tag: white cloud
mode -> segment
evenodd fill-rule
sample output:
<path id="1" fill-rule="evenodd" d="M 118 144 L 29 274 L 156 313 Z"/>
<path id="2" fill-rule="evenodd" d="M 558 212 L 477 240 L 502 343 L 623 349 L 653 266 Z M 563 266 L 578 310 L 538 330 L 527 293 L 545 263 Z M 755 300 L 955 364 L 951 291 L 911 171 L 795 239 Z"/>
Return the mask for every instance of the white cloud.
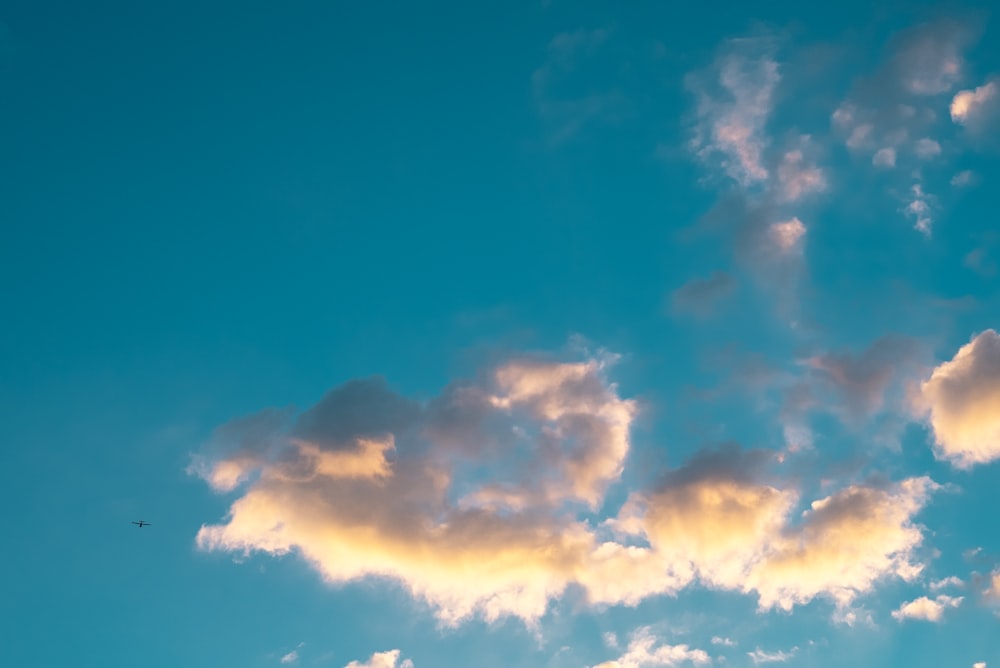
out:
<path id="1" fill-rule="evenodd" d="M 710 642 L 715 645 L 720 645 L 729 647 L 736 646 L 737 642 L 727 637 L 713 636 Z"/>
<path id="2" fill-rule="evenodd" d="M 433 604 L 443 622 L 453 624 L 477 612 L 490 621 L 509 614 L 534 621 L 544 614 L 548 601 L 597 564 L 604 569 L 623 568 L 630 557 L 601 550 L 589 525 L 569 519 L 566 506 L 598 506 L 608 485 L 620 476 L 629 448 L 629 427 L 636 410 L 634 402 L 619 398 L 614 385 L 602 380 L 607 356 L 574 364 L 518 359 L 497 367 L 487 384 L 460 386 L 422 411 L 383 386 L 356 381 L 334 391 L 307 413 L 323 429 L 309 437 L 289 437 L 281 450 L 256 458 L 257 478 L 232 505 L 227 523 L 202 527 L 196 540 L 202 549 L 283 554 L 296 550 L 331 583 L 343 583 L 370 576 L 391 577 L 405 584 L 413 594 Z M 345 469 L 326 465 L 328 456 L 366 465 L 374 475 L 343 475 Z M 392 431 L 429 435 L 430 447 L 409 437 L 401 442 Z M 328 433 L 355 423 L 366 428 L 360 433 Z M 340 442 L 317 452 L 319 442 Z"/>
<path id="3" fill-rule="evenodd" d="M 986 662 L 978 662 L 973 664 L 973 668 L 986 668 L 987 665 Z"/>
<path id="4" fill-rule="evenodd" d="M 282 664 L 291 664 L 297 662 L 299 658 L 298 651 L 294 650 L 281 657 L 280 662 Z"/>
<path id="5" fill-rule="evenodd" d="M 934 622 L 942 621 L 945 609 L 959 607 L 964 597 L 952 597 L 940 595 L 933 599 L 923 596 L 903 604 L 891 614 L 896 620 L 913 619 Z"/>
<path id="6" fill-rule="evenodd" d="M 605 645 L 610 648 L 618 648 L 619 644 L 617 636 L 614 632 L 610 632 L 603 633 L 603 640 Z"/>
<path id="7" fill-rule="evenodd" d="M 913 517 L 926 503 L 930 493 L 940 488 L 932 480 L 923 477 L 907 479 L 887 488 L 880 488 L 856 485 L 848 487 L 827 498 L 813 502 L 798 526 L 790 527 L 771 539 L 767 556 L 753 565 L 746 577 L 744 589 L 759 592 L 761 609 L 776 607 L 786 610 L 820 595 L 826 596 L 842 608 L 850 605 L 857 595 L 871 590 L 877 580 L 891 575 L 910 581 L 919 574 L 923 566 L 914 560 L 914 551 L 922 543 L 922 529 L 911 521 Z"/>
<path id="8" fill-rule="evenodd" d="M 989 576 L 989 583 L 987 587 L 984 591 L 984 595 L 993 602 L 1000 602 L 1000 570 L 996 570 Z"/>
<path id="9" fill-rule="evenodd" d="M 924 191 L 922 185 L 918 184 L 913 185 L 910 190 L 909 201 L 902 211 L 909 217 L 914 219 L 914 228 L 926 236 L 930 236 L 933 222 L 931 215 L 931 197 Z"/>
<path id="10" fill-rule="evenodd" d="M 991 328 L 973 337 L 971 341 L 960 348 L 953 358 L 935 368 L 929 379 L 921 384 L 919 409 L 926 414 L 935 440 L 935 450 L 938 457 L 949 461 L 958 468 L 970 468 L 975 465 L 987 463 L 1000 458 L 1000 335 Z"/>
<path id="11" fill-rule="evenodd" d="M 779 200 L 787 202 L 793 202 L 811 193 L 821 192 L 827 188 L 827 182 L 824 173 L 820 168 L 806 162 L 801 149 L 795 149 L 785 153 L 778 167 Z"/>
<path id="12" fill-rule="evenodd" d="M 815 502 L 801 518 L 790 517 L 799 492 L 756 479 L 776 453 L 725 448 L 699 454 L 653 489 L 632 492 L 615 517 L 598 527 L 580 515 L 601 507 L 608 484 L 620 480 L 629 450 L 629 429 L 637 408 L 604 375 L 613 356 L 603 355 L 572 364 L 521 358 L 500 365 L 476 383 L 456 383 L 426 404 L 408 401 L 377 380 L 353 381 L 333 390 L 284 429 L 254 442 L 270 444 L 259 453 L 239 448 L 232 456 L 254 463 L 224 523 L 201 527 L 196 540 L 200 549 L 299 555 L 330 583 L 346 583 L 370 577 L 390 578 L 432 606 L 442 624 L 455 625 L 474 615 L 491 622 L 512 615 L 534 625 L 570 584 L 580 586 L 590 604 L 635 604 L 650 596 L 674 593 L 697 580 L 712 587 L 757 594 L 761 608 L 791 608 L 820 596 L 842 609 L 884 577 L 913 578 L 921 568 L 912 558 L 923 532 L 911 520 L 936 485 L 922 477 L 882 487 L 853 485 Z M 216 451 L 199 471 L 211 482 L 214 467 L 228 462 L 226 453 Z"/>
<path id="13" fill-rule="evenodd" d="M 892 147 L 884 147 L 877 151 L 872 158 L 872 165 L 880 167 L 894 167 L 896 163 L 896 150 Z"/>
<path id="14" fill-rule="evenodd" d="M 941 155 L 941 145 L 936 141 L 929 138 L 923 138 L 916 141 L 914 145 L 914 151 L 919 158 L 928 159 Z"/>
<path id="15" fill-rule="evenodd" d="M 970 170 L 964 170 L 955 174 L 951 179 L 950 184 L 955 187 L 964 187 L 972 184 L 975 180 L 975 173 Z"/>
<path id="16" fill-rule="evenodd" d="M 703 650 L 690 648 L 686 645 L 675 645 L 661 644 L 649 627 L 641 627 L 630 636 L 630 640 L 626 653 L 616 659 L 599 664 L 593 668 L 650 668 L 654 666 L 674 666 L 686 663 L 700 665 L 711 663 L 711 657 Z"/>
<path id="17" fill-rule="evenodd" d="M 801 240 L 806 232 L 806 227 L 796 216 L 788 220 L 772 224 L 770 227 L 771 236 L 776 246 L 781 252 L 788 253 L 799 250 L 801 246 Z"/>
<path id="18" fill-rule="evenodd" d="M 399 662 L 401 652 L 397 649 L 387 651 L 374 653 L 366 662 L 352 661 L 344 667 L 346 668 L 414 668 L 413 662 L 408 659 Z"/>
<path id="19" fill-rule="evenodd" d="M 798 647 L 794 647 L 788 651 L 777 651 L 769 652 L 763 651 L 759 646 L 753 651 L 747 653 L 755 665 L 766 663 L 786 662 L 793 658 L 798 651 Z"/>
<path id="20" fill-rule="evenodd" d="M 945 588 L 954 587 L 960 587 L 964 585 L 964 582 L 956 576 L 950 576 L 940 580 L 930 583 L 929 588 L 933 591 L 938 591 Z"/>
<path id="21" fill-rule="evenodd" d="M 709 81 L 703 81 L 701 77 L 688 77 L 689 85 L 698 97 L 695 135 L 692 145 L 699 156 L 706 160 L 717 155 L 721 156 L 721 168 L 737 183 L 746 186 L 763 181 L 770 175 L 762 157 L 769 142 L 765 134 L 765 127 L 772 109 L 774 91 L 780 79 L 779 66 L 773 58 L 771 41 L 765 38 L 729 40 L 725 53 L 721 55 L 711 72 Z"/>
<path id="22" fill-rule="evenodd" d="M 1000 91 L 1000 86 L 993 80 L 974 89 L 960 91 L 954 96 L 950 108 L 951 117 L 954 122 L 965 125 L 982 114 L 986 106 L 995 99 Z"/>

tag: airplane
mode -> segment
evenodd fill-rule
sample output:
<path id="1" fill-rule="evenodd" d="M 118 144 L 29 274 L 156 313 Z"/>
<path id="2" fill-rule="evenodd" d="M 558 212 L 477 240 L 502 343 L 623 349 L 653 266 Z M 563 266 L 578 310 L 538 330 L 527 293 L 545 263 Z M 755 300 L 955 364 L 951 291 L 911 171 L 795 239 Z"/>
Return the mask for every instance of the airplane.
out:
<path id="1" fill-rule="evenodd" d="M 141 520 L 137 522 L 136 521 L 130 522 L 135 525 L 137 525 L 140 529 L 144 526 L 151 526 L 151 524 L 142 520 Z"/>

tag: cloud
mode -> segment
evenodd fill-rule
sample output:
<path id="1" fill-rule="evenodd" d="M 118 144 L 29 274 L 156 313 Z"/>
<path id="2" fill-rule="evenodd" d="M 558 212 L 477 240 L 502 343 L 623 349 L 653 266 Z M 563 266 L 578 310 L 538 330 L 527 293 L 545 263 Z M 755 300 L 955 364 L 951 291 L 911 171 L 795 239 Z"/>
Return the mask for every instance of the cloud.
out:
<path id="1" fill-rule="evenodd" d="M 717 450 L 700 453 L 681 468 L 669 474 L 660 488 L 649 492 L 632 494 L 612 526 L 627 534 L 644 536 L 663 563 L 682 583 L 697 578 L 716 587 L 740 590 L 754 564 L 765 558 L 771 541 L 782 531 L 786 517 L 797 498 L 797 493 L 755 482 L 754 475 L 775 458 L 766 451 L 742 451 L 731 444 Z"/>
<path id="2" fill-rule="evenodd" d="M 453 624 L 477 612 L 490 621 L 510 614 L 530 621 L 542 616 L 548 603 L 596 559 L 609 568 L 606 551 L 599 554 L 594 535 L 585 524 L 569 519 L 565 511 L 573 506 L 597 508 L 608 485 L 620 477 L 629 446 L 628 431 L 636 409 L 633 401 L 618 398 L 615 387 L 602 379 L 607 358 L 565 364 L 522 357 L 498 367 L 483 384 L 460 385 L 424 407 L 394 394 L 381 379 L 350 382 L 330 392 L 291 427 L 282 444 L 240 459 L 253 461 L 256 476 L 232 505 L 227 523 L 201 527 L 196 540 L 201 549 L 282 554 L 295 550 L 331 584 L 372 576 L 390 577 L 433 606 L 443 622 Z M 210 481 L 230 463 L 224 456 L 203 471 Z"/>
<path id="3" fill-rule="evenodd" d="M 683 467 L 668 475 L 660 489 L 632 495 L 611 525 L 624 534 L 644 537 L 678 582 L 685 583 L 697 578 L 711 586 L 757 594 L 761 610 L 776 607 L 787 610 L 821 595 L 842 608 L 850 604 L 857 595 L 871 591 L 878 579 L 893 576 L 911 580 L 923 567 L 914 561 L 914 551 L 922 541 L 922 529 L 911 521 L 938 485 L 926 478 L 910 478 L 884 488 L 854 484 L 812 504 L 798 522 L 790 522 L 788 517 L 798 498 L 796 491 L 779 489 L 758 480 L 764 468 L 775 461 L 775 452 L 745 451 L 729 446 L 700 454 Z"/>
<path id="4" fill-rule="evenodd" d="M 1000 458 L 1000 335 L 988 328 L 960 348 L 953 358 L 936 367 L 929 378 L 921 384 L 918 408 L 925 413 L 934 436 L 936 456 L 964 469 Z"/>
<path id="5" fill-rule="evenodd" d="M 872 167 L 881 170 L 894 170 L 892 178 L 915 180 L 901 212 L 914 220 L 914 228 L 928 237 L 933 223 L 931 198 L 927 192 L 923 172 L 926 162 L 943 154 L 937 134 L 942 130 L 939 119 L 942 96 L 952 91 L 962 79 L 966 70 L 965 52 L 979 38 L 980 30 L 970 21 L 944 20 L 920 25 L 901 31 L 890 40 L 884 62 L 869 76 L 859 78 L 848 96 L 831 115 L 831 122 L 851 152 L 870 156 Z M 906 186 L 898 182 L 889 187 L 894 194 Z"/>
<path id="6" fill-rule="evenodd" d="M 706 161 L 718 157 L 723 172 L 743 187 L 766 180 L 770 174 L 764 159 L 764 152 L 769 143 L 765 133 L 767 121 L 772 110 L 774 91 L 780 79 L 779 67 L 773 56 L 774 48 L 772 39 L 763 37 L 728 40 L 709 71 L 688 76 L 687 85 L 697 98 L 695 130 L 691 145 L 699 157 Z"/>
<path id="7" fill-rule="evenodd" d="M 798 252 L 801 247 L 801 241 L 806 232 L 806 227 L 796 216 L 786 221 L 774 223 L 770 226 L 770 232 L 775 246 L 781 253 L 787 253 Z"/>
<path id="8" fill-rule="evenodd" d="M 821 405 L 835 412 L 841 412 L 846 419 L 858 425 L 886 408 L 886 397 L 892 385 L 897 384 L 916 372 L 918 359 L 922 353 L 916 341 L 907 337 L 888 335 L 876 340 L 867 348 L 857 354 L 847 351 L 829 352 L 806 359 L 802 364 L 816 372 L 815 380 L 833 388 L 837 394 L 837 401 L 822 400 Z M 836 408 L 837 404 L 844 406 L 842 412 Z"/>
<path id="9" fill-rule="evenodd" d="M 935 23 L 927 23 L 902 31 L 895 41 L 894 53 L 890 62 L 890 69 L 906 92 L 920 96 L 932 96 L 947 93 L 960 81 L 965 66 L 963 52 L 976 38 L 976 33 L 966 24 L 954 21 L 943 21 Z"/>
<path id="10" fill-rule="evenodd" d="M 894 167 L 896 164 L 896 150 L 892 147 L 886 147 L 877 151 L 872 158 L 872 165 L 879 167 Z"/>
<path id="11" fill-rule="evenodd" d="M 388 651 L 375 653 L 365 662 L 352 661 L 344 667 L 347 668 L 398 668 L 414 668 L 413 662 L 409 659 L 405 659 L 399 664 L 400 650 L 396 649 Z"/>
<path id="12" fill-rule="evenodd" d="M 820 595 L 827 597 L 841 607 L 847 606 L 860 594 L 870 591 L 878 579 L 891 576 L 910 581 L 920 573 L 923 566 L 915 561 L 914 551 L 922 543 L 922 529 L 913 522 L 913 517 L 926 503 L 929 497 L 939 486 L 926 477 L 907 479 L 885 488 L 854 484 L 828 497 L 813 502 L 797 525 L 788 526 L 770 542 L 767 557 L 754 564 L 747 576 L 744 588 L 758 591 L 761 609 L 776 607 L 786 610 Z"/>
<path id="13" fill-rule="evenodd" d="M 933 599 L 923 596 L 903 604 L 896 610 L 892 612 L 892 616 L 899 621 L 910 619 L 938 622 L 942 620 L 946 608 L 955 608 L 961 604 L 963 597 L 952 597 L 940 595 Z"/>
<path id="14" fill-rule="evenodd" d="M 985 597 L 993 602 L 1000 602 L 1000 570 L 995 570 L 989 577 L 988 581 L 989 583 L 987 587 L 983 592 Z"/>
<path id="15" fill-rule="evenodd" d="M 621 93 L 613 89 L 593 91 L 589 82 L 585 87 L 580 85 L 580 70 L 582 65 L 589 63 L 605 48 L 612 32 L 605 28 L 558 33 L 548 44 L 545 62 L 532 74 L 532 87 L 538 112 L 541 117 L 549 125 L 549 145 L 557 145 L 574 138 L 587 126 L 600 121 L 613 122 L 622 117 L 629 104 Z"/>
<path id="16" fill-rule="evenodd" d="M 964 170 L 955 174 L 951 179 L 950 184 L 955 187 L 965 187 L 974 184 L 976 179 L 975 173 L 971 170 Z"/>
<path id="17" fill-rule="evenodd" d="M 952 121 L 962 125 L 976 127 L 982 124 L 987 116 L 1000 109 L 1000 86 L 996 80 L 992 80 L 974 89 L 962 90 L 955 95 L 951 103 L 950 110 Z"/>
<path id="18" fill-rule="evenodd" d="M 950 576 L 940 580 L 930 583 L 929 588 L 933 591 L 938 591 L 941 589 L 952 587 L 961 587 L 965 584 L 961 579 L 956 576 Z"/>
<path id="19" fill-rule="evenodd" d="M 785 152 L 782 157 L 777 169 L 778 191 L 778 200 L 784 202 L 794 202 L 809 194 L 821 192 L 827 189 L 827 179 L 823 170 L 813 164 L 806 161 L 802 149 L 797 148 Z M 801 141 L 808 142 L 809 138 L 804 136 Z"/>
<path id="20" fill-rule="evenodd" d="M 715 645 L 720 645 L 729 647 L 736 646 L 737 642 L 727 637 L 713 636 L 710 642 Z"/>
<path id="21" fill-rule="evenodd" d="M 382 378 L 351 381 L 327 393 L 315 406 L 284 421 L 244 419 L 216 434 L 243 433 L 253 424 L 264 432 L 229 449 L 213 443 L 197 472 L 212 485 L 235 457 L 248 472 L 231 492 L 237 494 L 223 523 L 201 527 L 196 540 L 200 549 L 278 555 L 296 553 L 332 585 L 376 577 L 393 581 L 430 606 L 442 624 L 455 625 L 474 615 L 492 622 L 512 615 L 534 626 L 550 604 L 571 585 L 579 587 L 590 605 L 635 604 L 651 596 L 674 593 L 696 581 L 716 588 L 757 594 L 761 608 L 791 608 L 821 595 L 842 608 L 885 576 L 910 579 L 921 569 L 912 556 L 923 535 L 912 519 L 936 485 L 926 478 L 911 478 L 889 486 L 852 485 L 816 502 L 799 519 L 791 515 L 800 494 L 775 478 L 777 453 L 729 446 L 703 451 L 649 489 L 632 491 L 611 519 L 596 525 L 586 517 L 602 508 L 608 487 L 621 479 L 630 447 L 629 431 L 637 409 L 605 376 L 615 357 L 604 352 L 572 363 L 522 355 L 501 363 L 473 381 L 456 382 L 427 402 L 414 402 L 396 394 Z"/>
<path id="22" fill-rule="evenodd" d="M 914 151 L 917 156 L 922 159 L 928 159 L 939 156 L 941 153 L 941 148 L 940 143 L 932 139 L 926 137 L 916 141 L 914 145 Z"/>
<path id="23" fill-rule="evenodd" d="M 671 302 L 673 310 L 677 313 L 689 313 L 699 317 L 706 317 L 711 314 L 720 301 L 724 300 L 734 292 L 736 285 L 736 281 L 730 274 L 720 271 L 716 271 L 706 277 L 693 279 L 675 290 L 671 295 Z"/>
<path id="24" fill-rule="evenodd" d="M 755 665 L 766 663 L 786 662 L 792 659 L 798 651 L 797 646 L 788 651 L 783 651 L 765 652 L 758 647 L 753 651 L 747 653 Z"/>
<path id="25" fill-rule="evenodd" d="M 931 235 L 930 234 L 933 221 L 930 215 L 932 210 L 931 199 L 923 189 L 922 185 L 918 183 L 911 187 L 907 205 L 903 209 L 904 214 L 915 220 L 914 228 L 927 236 Z"/>
<path id="26" fill-rule="evenodd" d="M 297 662 L 299 658 L 298 652 L 295 650 L 293 650 L 281 657 L 280 662 L 282 664 L 291 664 Z"/>
<path id="27" fill-rule="evenodd" d="M 711 657 L 703 650 L 689 648 L 686 644 L 678 645 L 658 644 L 658 640 L 649 627 L 642 627 L 631 634 L 627 652 L 617 659 L 601 663 L 593 668 L 650 668 L 654 666 L 670 666 L 681 665 L 685 663 L 697 665 L 711 664 Z"/>
<path id="28" fill-rule="evenodd" d="M 986 668 L 987 665 L 986 662 L 977 662 L 973 664 L 973 668 Z"/>

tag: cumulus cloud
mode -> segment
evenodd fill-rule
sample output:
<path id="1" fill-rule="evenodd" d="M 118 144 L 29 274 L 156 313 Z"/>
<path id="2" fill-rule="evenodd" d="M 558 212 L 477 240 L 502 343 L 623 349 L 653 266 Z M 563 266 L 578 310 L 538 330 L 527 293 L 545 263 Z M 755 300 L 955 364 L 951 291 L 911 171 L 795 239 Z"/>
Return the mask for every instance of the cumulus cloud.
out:
<path id="1" fill-rule="evenodd" d="M 711 314 L 719 303 L 734 292 L 736 285 L 736 280 L 728 273 L 721 271 L 716 271 L 705 277 L 693 279 L 676 289 L 671 295 L 671 301 L 672 309 L 677 313 L 689 313 L 698 317 L 705 317 Z"/>
<path id="2" fill-rule="evenodd" d="M 969 343 L 962 346 L 952 359 L 936 367 L 929 378 L 920 385 L 920 400 L 918 406 L 926 415 L 934 437 L 936 456 L 964 469 L 1000 458 L 1000 337 L 995 330 L 988 329 L 974 337 Z"/>
<path id="3" fill-rule="evenodd" d="M 878 579 L 889 576 L 910 580 L 919 575 L 923 566 L 915 560 L 915 550 L 922 542 L 922 530 L 912 519 L 939 486 L 926 477 L 907 479 L 885 488 L 852 485 L 828 497 L 813 502 L 798 524 L 787 527 L 771 544 L 766 558 L 754 564 L 747 576 L 744 588 L 758 591 L 761 608 L 777 607 L 786 610 L 820 595 L 827 597 L 841 607 L 847 606 L 860 594 L 871 590 Z"/>
<path id="4" fill-rule="evenodd" d="M 282 664 L 291 664 L 297 662 L 299 658 L 298 652 L 296 650 L 292 650 L 286 654 L 281 657 L 280 662 Z"/>
<path id="5" fill-rule="evenodd" d="M 397 648 L 389 651 L 374 653 L 366 662 L 352 661 L 344 667 L 347 668 L 414 668 L 414 663 L 409 659 L 405 659 L 399 663 L 401 652 Z"/>
<path id="6" fill-rule="evenodd" d="M 798 651 L 798 647 L 794 647 L 790 650 L 786 651 L 779 651 L 767 652 L 758 647 L 754 650 L 747 653 L 755 665 L 766 663 L 771 663 L 786 662 L 792 659 Z"/>
<path id="7" fill-rule="evenodd" d="M 711 640 L 711 643 L 715 645 L 720 645 L 730 647 L 735 646 L 737 643 L 733 640 L 727 637 L 714 636 Z"/>
<path id="8" fill-rule="evenodd" d="M 986 668 L 987 665 L 986 662 L 978 662 L 973 664 L 973 668 Z"/>
<path id="9" fill-rule="evenodd" d="M 923 535 L 912 519 L 934 486 L 928 479 L 909 479 L 884 487 L 853 485 L 815 503 L 799 519 L 792 516 L 799 494 L 775 478 L 776 453 L 728 446 L 702 452 L 649 489 L 632 491 L 612 518 L 596 526 L 586 516 L 602 507 L 608 486 L 621 479 L 630 446 L 629 431 L 637 409 L 605 376 L 614 356 L 604 354 L 574 362 L 518 357 L 497 366 L 474 381 L 455 383 L 429 402 L 415 402 L 398 395 L 381 379 L 354 380 L 329 392 L 313 408 L 284 420 L 242 420 L 238 432 L 255 423 L 264 433 L 230 448 L 212 443 L 198 471 L 211 485 L 234 458 L 245 468 L 225 522 L 201 527 L 196 540 L 201 549 L 243 553 L 298 554 L 331 584 L 374 577 L 392 580 L 432 607 L 441 623 L 452 626 L 475 614 L 490 622 L 511 615 L 533 625 L 571 584 L 593 605 L 635 604 L 652 595 L 676 592 L 697 580 L 711 587 L 757 594 L 761 608 L 789 608 L 821 596 L 842 607 L 886 576 L 909 578 L 920 571 L 912 556 Z"/>
<path id="10" fill-rule="evenodd" d="M 952 121 L 964 125 L 974 125 L 981 122 L 985 114 L 994 111 L 993 107 L 997 105 L 1000 94 L 1000 85 L 995 81 L 990 81 L 974 89 L 962 90 L 955 95 L 951 103 L 950 110 Z"/>
<path id="11" fill-rule="evenodd" d="M 885 488 L 856 485 L 814 502 L 797 523 L 787 517 L 797 501 L 797 493 L 759 482 L 757 473 L 774 460 L 776 454 L 762 451 L 743 452 L 728 447 L 700 454 L 687 465 L 669 475 L 661 489 L 632 495 L 612 525 L 623 533 L 642 536 L 682 583 L 697 578 L 711 586 L 757 593 L 761 609 L 776 607 L 787 610 L 821 595 L 843 609 L 858 595 L 870 591 L 878 579 L 893 576 L 909 580 L 919 574 L 922 566 L 914 561 L 914 551 L 922 541 L 922 529 L 911 521 L 938 485 L 926 478 L 911 478 Z"/>
<path id="12" fill-rule="evenodd" d="M 455 623 L 477 611 L 491 621 L 507 614 L 535 620 L 593 556 L 596 547 L 593 533 L 582 523 L 565 519 L 565 504 L 597 507 L 607 486 L 619 477 L 629 448 L 629 427 L 635 411 L 634 402 L 619 398 L 614 386 L 603 381 L 604 359 L 567 364 L 520 358 L 495 369 L 485 385 L 462 385 L 424 407 L 394 394 L 382 380 L 354 381 L 332 391 L 294 423 L 281 445 L 253 453 L 239 452 L 240 461 L 253 461 L 256 477 L 233 504 L 226 524 L 202 527 L 196 540 L 202 549 L 282 554 L 296 550 L 332 584 L 370 576 L 391 577 L 434 606 L 443 622 Z M 203 471 L 210 481 L 230 463 L 224 456 Z"/>
<path id="13" fill-rule="evenodd" d="M 686 644 L 678 645 L 661 644 L 649 627 L 642 627 L 631 634 L 627 652 L 617 659 L 601 663 L 593 668 L 650 668 L 654 666 L 672 666 L 688 664 L 702 665 L 711 663 L 711 657 L 703 650 L 690 648 Z"/>
<path id="14" fill-rule="evenodd" d="M 892 612 L 892 616 L 899 621 L 910 619 L 938 622 L 942 620 L 945 609 L 959 607 L 964 597 L 952 597 L 940 595 L 933 599 L 923 596 L 903 604 L 896 610 Z"/>
<path id="15" fill-rule="evenodd" d="M 688 77 L 688 85 L 697 98 L 695 134 L 691 146 L 705 161 L 719 157 L 722 170 L 740 185 L 747 186 L 764 181 L 770 174 L 765 162 L 764 153 L 769 143 L 765 130 L 772 108 L 774 91 L 780 79 L 779 67 L 773 56 L 773 41 L 763 37 L 730 40 L 725 44 L 713 67 L 707 72 Z"/>

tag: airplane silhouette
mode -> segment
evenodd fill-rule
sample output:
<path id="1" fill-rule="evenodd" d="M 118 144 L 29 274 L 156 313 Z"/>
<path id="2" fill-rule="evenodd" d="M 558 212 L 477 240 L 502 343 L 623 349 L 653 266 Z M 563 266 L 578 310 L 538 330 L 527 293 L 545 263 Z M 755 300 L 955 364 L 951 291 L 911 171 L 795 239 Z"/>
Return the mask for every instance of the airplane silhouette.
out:
<path id="1" fill-rule="evenodd" d="M 137 522 L 136 521 L 130 522 L 135 525 L 137 525 L 140 529 L 144 526 L 151 526 L 151 524 L 142 520 L 141 520 Z"/>

